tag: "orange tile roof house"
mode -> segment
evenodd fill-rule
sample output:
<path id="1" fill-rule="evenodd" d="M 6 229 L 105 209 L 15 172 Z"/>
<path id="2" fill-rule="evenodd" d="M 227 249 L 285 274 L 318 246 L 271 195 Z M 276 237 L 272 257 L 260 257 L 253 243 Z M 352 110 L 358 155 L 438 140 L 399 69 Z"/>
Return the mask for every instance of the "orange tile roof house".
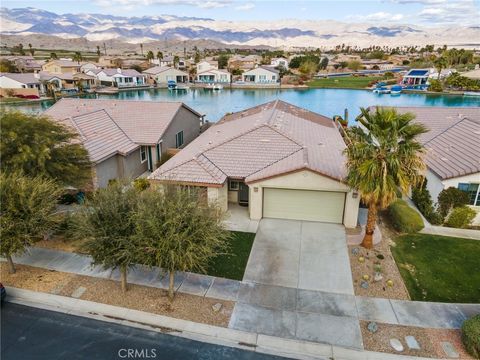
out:
<path id="1" fill-rule="evenodd" d="M 224 210 L 237 203 L 248 208 L 250 218 L 256 220 L 263 217 L 320 221 L 344 224 L 348 227 L 356 227 L 359 202 L 358 194 L 350 189 L 343 182 L 346 172 L 344 154 L 345 144 L 335 124 L 331 119 L 278 100 L 225 116 L 218 123 L 212 126 L 200 136 L 150 175 L 148 179 L 162 183 L 174 183 L 195 186 L 205 190 L 209 201 L 217 203 Z"/>
<path id="2" fill-rule="evenodd" d="M 480 107 L 396 107 L 400 113 L 410 112 L 416 116 L 416 121 L 426 126 L 429 131 L 421 136 L 420 140 L 427 150 L 425 162 L 427 166 L 427 187 L 435 203 L 440 192 L 449 187 L 455 187 L 467 192 L 470 197 L 470 205 L 479 213 L 474 220 L 474 224 L 480 224 Z"/>
<path id="3" fill-rule="evenodd" d="M 124 178 L 135 178 L 143 174 L 154 170 L 164 154 L 171 148 L 181 148 L 196 138 L 200 132 L 201 115 L 181 102 L 165 102 L 133 101 L 102 99 L 83 99 L 63 98 L 43 113 L 74 129 L 88 151 L 95 170 L 94 187 L 104 187 L 108 185 L 109 180 Z"/>

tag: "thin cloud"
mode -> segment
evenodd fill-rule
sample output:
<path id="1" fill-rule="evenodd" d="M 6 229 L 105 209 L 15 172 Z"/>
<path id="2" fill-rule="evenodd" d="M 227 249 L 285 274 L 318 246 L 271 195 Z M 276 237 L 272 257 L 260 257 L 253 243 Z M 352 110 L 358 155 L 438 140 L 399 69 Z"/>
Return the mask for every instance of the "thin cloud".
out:
<path id="1" fill-rule="evenodd" d="M 386 12 L 378 12 L 374 13 L 365 15 L 350 15 L 346 17 L 346 19 L 356 21 L 375 22 L 379 21 L 386 22 L 396 22 L 400 21 L 404 19 L 404 15 L 399 13 L 395 14 Z"/>
<path id="2" fill-rule="evenodd" d="M 99 5 L 105 7 L 119 6 L 132 9 L 144 6 L 159 5 L 157 6 L 168 5 L 183 5 L 209 9 L 212 8 L 218 8 L 225 7 L 230 4 L 233 0 L 207 0 L 209 1 L 201 0 L 94 0 Z"/>
<path id="3" fill-rule="evenodd" d="M 240 5 L 235 7 L 235 10 L 244 11 L 248 11 L 254 8 L 256 6 L 252 3 L 245 3 L 247 4 Z"/>

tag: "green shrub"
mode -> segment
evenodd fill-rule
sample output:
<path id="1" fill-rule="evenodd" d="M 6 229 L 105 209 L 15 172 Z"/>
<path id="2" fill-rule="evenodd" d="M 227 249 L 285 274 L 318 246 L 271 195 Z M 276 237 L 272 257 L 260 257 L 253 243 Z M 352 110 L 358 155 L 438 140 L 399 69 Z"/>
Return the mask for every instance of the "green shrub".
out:
<path id="1" fill-rule="evenodd" d="M 467 205 L 469 202 L 469 197 L 467 193 L 458 189 L 453 187 L 448 188 L 441 191 L 438 197 L 438 202 L 439 210 L 442 216 L 446 217 L 452 209 L 463 205 Z"/>
<path id="2" fill-rule="evenodd" d="M 465 321 L 462 326 L 462 341 L 464 345 L 466 350 L 475 358 L 480 359 L 480 314 Z"/>
<path id="3" fill-rule="evenodd" d="M 447 219 L 445 223 L 446 226 L 456 228 L 467 228 L 475 217 L 476 213 L 474 210 L 467 206 L 461 206 L 453 209 Z"/>
<path id="4" fill-rule="evenodd" d="M 145 178 L 138 178 L 133 181 L 133 185 L 137 191 L 143 191 L 149 188 L 150 186 L 150 182 Z"/>
<path id="5" fill-rule="evenodd" d="M 440 213 L 439 211 L 433 211 L 425 218 L 433 225 L 439 225 L 443 224 L 444 220 L 444 218 Z"/>
<path id="6" fill-rule="evenodd" d="M 428 189 L 426 188 L 427 180 L 425 179 L 421 186 L 412 189 L 412 200 L 423 215 L 431 224 L 435 225 L 439 225 L 443 223 L 444 218 L 439 212 L 435 210 L 431 196 Z"/>
<path id="7" fill-rule="evenodd" d="M 436 79 L 434 79 L 430 81 L 430 85 L 429 90 L 432 91 L 437 92 L 441 92 L 443 91 L 443 87 L 442 83 L 438 80 Z"/>
<path id="8" fill-rule="evenodd" d="M 388 211 L 393 225 L 396 230 L 401 232 L 408 233 L 413 233 L 417 232 L 423 228 L 424 224 L 422 219 L 420 215 L 404 201 L 399 199 L 393 203 L 389 206 Z"/>

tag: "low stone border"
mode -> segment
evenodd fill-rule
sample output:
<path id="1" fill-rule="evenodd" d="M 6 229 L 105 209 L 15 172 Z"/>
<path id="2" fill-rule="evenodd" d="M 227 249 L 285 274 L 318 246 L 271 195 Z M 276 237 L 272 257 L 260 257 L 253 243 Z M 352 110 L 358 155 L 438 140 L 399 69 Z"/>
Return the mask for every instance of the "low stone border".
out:
<path id="1" fill-rule="evenodd" d="M 149 330 L 187 338 L 194 340 L 269 354 L 299 359 L 320 359 L 379 360 L 402 360 L 411 359 L 411 356 L 356 350 L 323 344 L 281 338 L 202 324 L 155 314 L 56 295 L 9 287 L 7 291 L 6 301 L 27 306 L 105 321 L 127 326 Z M 425 358 L 415 357 L 419 360 L 433 360 L 430 358 Z"/>

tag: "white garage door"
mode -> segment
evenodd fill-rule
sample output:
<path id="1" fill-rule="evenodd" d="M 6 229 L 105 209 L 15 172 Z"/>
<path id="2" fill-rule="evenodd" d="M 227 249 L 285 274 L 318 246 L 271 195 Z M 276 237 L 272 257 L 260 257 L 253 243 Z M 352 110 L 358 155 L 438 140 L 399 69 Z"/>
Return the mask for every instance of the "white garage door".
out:
<path id="1" fill-rule="evenodd" d="M 343 223 L 343 217 L 345 197 L 345 193 L 337 192 L 316 191 L 264 188 L 263 217 L 270 218 L 316 221 L 336 223 Z"/>

